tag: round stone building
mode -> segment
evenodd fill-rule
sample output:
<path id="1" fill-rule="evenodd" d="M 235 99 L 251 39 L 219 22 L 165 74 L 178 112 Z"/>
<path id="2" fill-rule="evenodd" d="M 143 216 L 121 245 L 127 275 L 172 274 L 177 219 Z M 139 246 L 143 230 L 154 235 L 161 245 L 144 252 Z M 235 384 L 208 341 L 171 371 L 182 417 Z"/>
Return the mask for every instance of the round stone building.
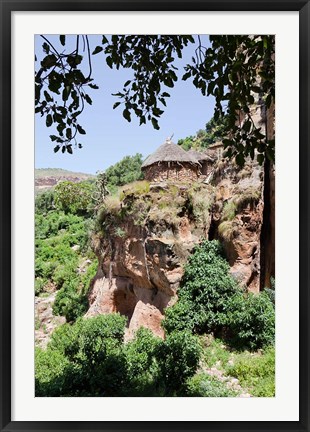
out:
<path id="1" fill-rule="evenodd" d="M 193 154 L 188 153 L 178 145 L 174 143 L 168 138 L 165 143 L 161 145 L 158 149 L 145 160 L 141 167 L 144 174 L 145 179 L 152 182 L 157 182 L 171 180 L 183 181 L 190 180 L 198 180 L 200 164 Z"/>

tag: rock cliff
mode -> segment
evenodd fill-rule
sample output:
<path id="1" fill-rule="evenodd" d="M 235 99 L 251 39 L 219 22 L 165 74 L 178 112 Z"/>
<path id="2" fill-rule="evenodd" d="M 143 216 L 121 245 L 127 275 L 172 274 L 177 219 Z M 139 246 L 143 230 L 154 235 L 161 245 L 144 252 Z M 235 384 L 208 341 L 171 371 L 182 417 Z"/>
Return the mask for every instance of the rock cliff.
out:
<path id="1" fill-rule="evenodd" d="M 98 271 L 90 290 L 89 299 L 89 309 L 86 316 L 91 316 L 101 313 L 119 312 L 128 318 L 127 338 L 130 338 L 138 327 L 143 326 L 149 328 L 156 334 L 163 337 L 163 331 L 160 325 L 165 308 L 176 301 L 178 288 L 187 258 L 195 245 L 205 238 L 213 239 L 217 238 L 222 241 L 231 267 L 231 272 L 241 284 L 253 291 L 258 291 L 260 282 L 260 240 L 263 206 L 262 196 L 263 174 L 262 169 L 254 162 L 247 162 L 243 169 L 238 168 L 234 163 L 218 160 L 214 166 L 210 184 L 170 182 L 153 185 L 146 182 L 138 182 L 125 188 L 119 198 L 107 197 L 98 215 L 97 229 L 92 238 L 93 246 L 99 261 Z"/>
<path id="2" fill-rule="evenodd" d="M 78 183 L 82 181 L 90 179 L 94 177 L 93 175 L 69 171 L 61 169 L 54 168 L 48 168 L 44 169 L 35 169 L 35 192 L 37 193 L 42 192 L 48 190 L 52 188 L 62 181 L 69 181 L 74 183 Z"/>

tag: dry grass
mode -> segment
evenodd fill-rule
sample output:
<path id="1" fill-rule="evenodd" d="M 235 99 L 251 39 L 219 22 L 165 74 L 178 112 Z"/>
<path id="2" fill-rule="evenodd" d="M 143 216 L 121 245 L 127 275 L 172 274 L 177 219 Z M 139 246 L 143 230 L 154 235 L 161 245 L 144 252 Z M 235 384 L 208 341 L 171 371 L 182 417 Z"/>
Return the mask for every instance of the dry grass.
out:
<path id="1" fill-rule="evenodd" d="M 140 181 L 136 181 L 124 186 L 124 187 L 120 189 L 119 197 L 121 201 L 127 196 L 131 194 L 133 194 L 139 196 L 150 192 L 150 184 L 147 180 L 144 180 Z"/>
<path id="2" fill-rule="evenodd" d="M 233 199 L 230 201 L 224 204 L 222 216 L 222 220 L 225 221 L 230 221 L 234 219 L 236 214 L 237 206 Z"/>
<path id="3" fill-rule="evenodd" d="M 121 207 L 121 203 L 120 199 L 116 196 L 107 196 L 104 201 L 103 206 L 106 212 L 112 214 L 116 214 L 120 211 Z"/>
<path id="4" fill-rule="evenodd" d="M 235 232 L 235 225 L 233 221 L 224 221 L 219 225 L 218 230 L 219 234 L 224 240 L 228 242 L 232 240 L 234 238 Z"/>
<path id="5" fill-rule="evenodd" d="M 214 202 L 214 192 L 212 186 L 203 186 L 200 184 L 194 184 L 188 192 L 188 197 L 191 204 L 193 215 L 196 221 L 200 223 L 204 226 L 208 225 L 209 219 L 209 212 Z"/>
<path id="6" fill-rule="evenodd" d="M 174 229 L 178 228 L 179 222 L 180 222 L 180 218 L 178 215 L 179 209 L 173 206 L 169 207 L 168 206 L 161 209 L 156 206 L 152 207 L 148 215 L 148 220 L 152 222 L 159 223 L 163 221 L 164 221 L 166 225 L 173 227 Z"/>
<path id="7" fill-rule="evenodd" d="M 252 206 L 256 205 L 259 201 L 261 197 L 261 192 L 258 188 L 250 187 L 242 191 L 240 191 L 240 194 L 235 198 L 235 202 L 239 212 L 243 209 L 248 205 Z"/>

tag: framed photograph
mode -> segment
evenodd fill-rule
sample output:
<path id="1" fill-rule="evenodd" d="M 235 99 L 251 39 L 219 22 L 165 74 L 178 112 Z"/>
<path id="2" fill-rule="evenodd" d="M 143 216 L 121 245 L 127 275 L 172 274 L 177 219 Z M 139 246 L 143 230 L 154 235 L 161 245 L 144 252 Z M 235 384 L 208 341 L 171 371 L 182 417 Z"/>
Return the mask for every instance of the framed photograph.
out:
<path id="1" fill-rule="evenodd" d="M 309 56 L 309 1 L 212 1 L 175 3 L 103 1 L 90 2 L 1 1 L 1 253 L 1 430 L 220 430 L 309 430 L 308 284 Z"/>

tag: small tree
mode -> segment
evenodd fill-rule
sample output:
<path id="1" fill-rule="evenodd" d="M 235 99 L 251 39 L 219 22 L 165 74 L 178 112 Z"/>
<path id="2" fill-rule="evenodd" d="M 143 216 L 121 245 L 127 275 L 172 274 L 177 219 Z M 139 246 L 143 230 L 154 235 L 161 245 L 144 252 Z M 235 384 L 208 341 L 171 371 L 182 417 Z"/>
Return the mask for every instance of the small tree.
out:
<path id="1" fill-rule="evenodd" d="M 92 201 L 93 185 L 88 182 L 75 183 L 68 181 L 63 181 L 58 184 L 55 188 L 55 204 L 58 209 L 64 211 L 65 213 L 69 213 L 81 215 L 85 215 L 89 212 L 91 205 Z"/>
<path id="2" fill-rule="evenodd" d="M 106 180 L 108 187 L 115 186 L 120 186 L 139 180 L 143 180 L 143 174 L 141 170 L 141 166 L 143 161 L 142 154 L 138 153 L 133 156 L 125 156 L 122 160 L 111 166 L 106 170 L 105 175 Z"/>

